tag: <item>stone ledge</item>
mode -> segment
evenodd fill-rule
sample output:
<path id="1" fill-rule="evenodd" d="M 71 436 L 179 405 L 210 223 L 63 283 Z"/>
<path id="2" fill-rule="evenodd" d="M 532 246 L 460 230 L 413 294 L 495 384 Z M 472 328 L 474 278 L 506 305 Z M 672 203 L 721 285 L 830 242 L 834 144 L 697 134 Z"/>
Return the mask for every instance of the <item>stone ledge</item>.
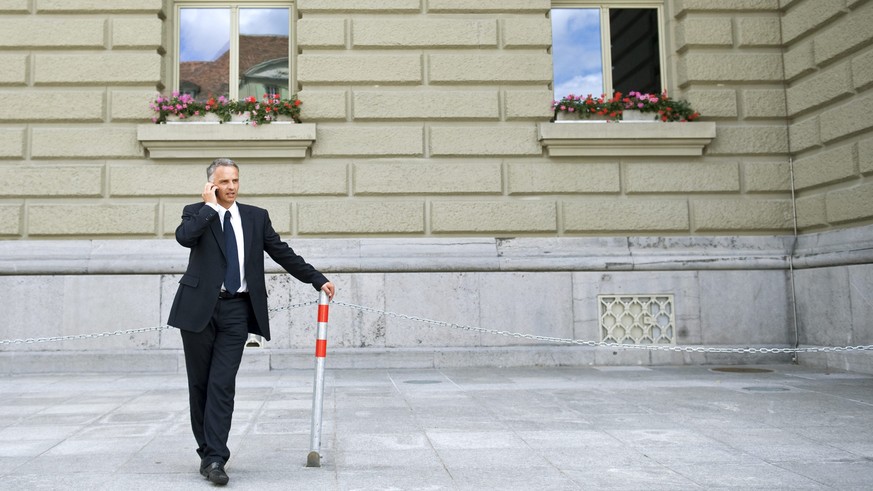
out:
<path id="1" fill-rule="evenodd" d="M 787 257 L 792 236 L 756 237 L 698 237 L 526 238 L 509 239 L 473 238 L 294 239 L 290 241 L 296 252 L 326 272 L 339 273 L 383 272 L 594 271 L 638 271 L 756 269 L 788 269 Z M 148 240 L 0 241 L 0 274 L 10 275 L 55 274 L 181 274 L 186 267 L 189 252 L 171 239 Z M 266 273 L 278 273 L 283 271 L 267 257 Z"/>
<path id="2" fill-rule="evenodd" d="M 794 240 L 792 235 L 775 236 L 697 236 L 514 238 L 501 239 L 468 237 L 454 238 L 289 239 L 296 252 L 325 271 L 333 273 L 396 272 L 579 271 L 643 271 L 789 269 L 788 259 Z M 182 274 L 187 266 L 188 250 L 171 239 L 145 240 L 22 240 L 0 241 L 0 275 L 111 274 Z M 799 236 L 794 256 L 794 268 L 806 268 L 868 263 L 873 261 L 873 225 Z M 267 257 L 265 267 L 267 273 L 279 273 L 283 270 Z"/>
<path id="3" fill-rule="evenodd" d="M 297 124 L 275 123 L 255 127 L 243 124 L 187 123 L 178 124 L 145 124 L 137 126 L 137 137 L 151 159 L 189 159 L 212 160 L 217 155 L 238 159 L 283 158 L 304 158 L 316 139 L 316 125 L 312 123 Z"/>
<path id="4" fill-rule="evenodd" d="M 844 265 L 873 263 L 873 225 L 869 225 L 819 233 L 804 234 L 799 236 L 795 250 L 793 266 L 797 268 L 811 268 Z"/>
<path id="5" fill-rule="evenodd" d="M 538 123 L 538 138 L 551 157 L 606 156 L 699 156 L 703 154 L 703 148 L 716 137 L 716 124 L 712 122 L 677 123 L 625 122 L 614 123 L 600 122 L 567 122 L 565 123 Z"/>
<path id="6" fill-rule="evenodd" d="M 328 349 L 326 365 L 328 370 L 345 369 L 397 369 L 501 367 L 617 366 L 699 365 L 704 364 L 770 364 L 791 362 L 791 354 L 672 353 L 637 349 L 627 350 L 609 347 L 559 346 L 536 345 L 513 347 L 358 348 Z M 97 373 L 184 373 L 185 365 L 182 350 L 109 350 L 105 351 L 34 351 L 0 352 L 0 374 Z M 240 372 L 253 372 L 314 369 L 315 361 L 313 349 L 272 349 L 268 348 L 245 348 Z M 739 346 L 718 346 L 724 348 Z"/>

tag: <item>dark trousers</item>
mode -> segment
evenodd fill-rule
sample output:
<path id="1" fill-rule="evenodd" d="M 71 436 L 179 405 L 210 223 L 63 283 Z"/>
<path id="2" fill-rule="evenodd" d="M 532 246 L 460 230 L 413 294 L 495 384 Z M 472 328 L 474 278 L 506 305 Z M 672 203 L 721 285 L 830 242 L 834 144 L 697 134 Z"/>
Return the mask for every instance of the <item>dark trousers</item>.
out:
<path id="1" fill-rule="evenodd" d="M 204 466 L 216 462 L 225 463 L 231 454 L 227 446 L 234 406 L 235 382 L 247 337 L 247 327 L 253 312 L 248 298 L 219 299 L 209 324 L 200 332 L 181 331 L 185 357 L 189 391 L 190 416 L 193 433 L 198 447 L 197 451 Z"/>

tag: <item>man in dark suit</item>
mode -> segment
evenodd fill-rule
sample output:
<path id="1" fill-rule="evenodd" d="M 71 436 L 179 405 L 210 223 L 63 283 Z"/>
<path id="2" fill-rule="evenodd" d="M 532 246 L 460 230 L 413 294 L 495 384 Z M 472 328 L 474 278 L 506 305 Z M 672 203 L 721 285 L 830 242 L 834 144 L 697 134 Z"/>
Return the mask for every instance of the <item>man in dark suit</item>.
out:
<path id="1" fill-rule="evenodd" d="M 230 455 L 227 445 L 234 403 L 235 381 L 248 333 L 259 334 L 269 341 L 270 335 L 264 269 L 264 252 L 294 277 L 333 298 L 335 291 L 334 285 L 283 242 L 273 228 L 266 210 L 236 202 L 239 185 L 239 168 L 231 159 L 217 159 L 207 168 L 207 180 L 202 193 L 203 202 L 185 206 L 175 237 L 181 245 L 190 249 L 188 268 L 181 279 L 169 316 L 168 324 L 181 330 L 188 380 L 191 424 L 201 460 L 200 473 L 214 484 L 223 485 L 229 481 L 224 467 Z"/>

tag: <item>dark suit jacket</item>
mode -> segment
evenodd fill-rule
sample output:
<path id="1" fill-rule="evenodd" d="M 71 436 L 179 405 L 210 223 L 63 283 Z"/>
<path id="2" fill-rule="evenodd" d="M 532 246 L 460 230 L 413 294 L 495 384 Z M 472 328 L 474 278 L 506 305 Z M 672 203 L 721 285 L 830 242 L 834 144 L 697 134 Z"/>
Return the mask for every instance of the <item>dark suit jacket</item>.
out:
<path id="1" fill-rule="evenodd" d="M 176 239 L 182 246 L 190 248 L 188 268 L 181 279 L 169 316 L 168 324 L 181 329 L 196 332 L 203 330 L 211 319 L 224 278 L 227 263 L 223 234 L 218 212 L 203 202 L 184 207 L 181 223 L 176 230 Z M 267 210 L 238 203 L 244 238 L 244 271 L 255 319 L 250 320 L 248 331 L 270 340 L 269 320 L 264 272 L 264 251 L 289 273 L 302 282 L 312 284 L 317 291 L 329 280 L 290 248 L 273 229 Z"/>

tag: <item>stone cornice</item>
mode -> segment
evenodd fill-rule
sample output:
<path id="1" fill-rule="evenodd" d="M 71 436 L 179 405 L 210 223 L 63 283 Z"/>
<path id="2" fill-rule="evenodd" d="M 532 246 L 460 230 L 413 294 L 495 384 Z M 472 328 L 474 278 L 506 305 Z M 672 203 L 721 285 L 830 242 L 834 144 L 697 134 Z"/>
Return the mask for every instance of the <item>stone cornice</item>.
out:
<path id="1" fill-rule="evenodd" d="M 438 238 L 290 239 L 291 244 L 299 254 L 326 272 L 437 272 L 460 271 L 643 271 L 700 270 L 788 269 L 788 258 L 795 239 L 791 236 L 678 237 L 581 237 L 496 239 L 492 238 Z M 171 239 L 157 240 L 82 240 L 62 241 L 28 240 L 0 242 L 0 275 L 99 274 L 181 274 L 187 265 L 188 251 Z M 867 263 L 873 263 L 873 225 L 798 237 L 793 266 L 805 268 Z M 267 272 L 281 272 L 280 268 L 267 258 Z"/>

